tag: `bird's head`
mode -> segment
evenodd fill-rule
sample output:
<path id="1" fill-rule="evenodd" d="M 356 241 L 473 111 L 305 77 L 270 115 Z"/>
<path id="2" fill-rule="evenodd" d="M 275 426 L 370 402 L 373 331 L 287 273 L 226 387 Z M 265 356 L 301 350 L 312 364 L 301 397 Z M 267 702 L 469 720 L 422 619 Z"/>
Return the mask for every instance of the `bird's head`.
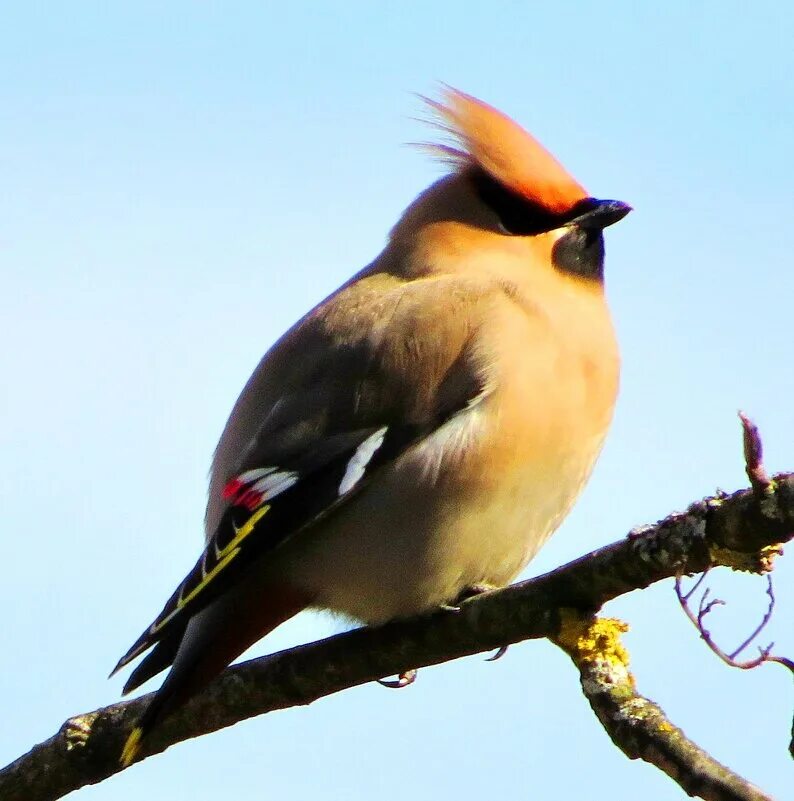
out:
<path id="1" fill-rule="evenodd" d="M 434 184 L 415 200 L 392 231 L 392 240 L 404 242 L 428 229 L 437 236 L 454 239 L 455 229 L 463 236 L 481 241 L 484 247 L 494 247 L 495 237 L 519 239 L 528 250 L 541 254 L 555 269 L 584 278 L 601 281 L 603 277 L 603 229 L 623 218 L 632 208 L 621 201 L 597 199 L 591 196 L 536 139 L 506 115 L 476 98 L 447 87 L 441 101 L 424 99 L 434 114 L 434 124 L 452 139 L 452 144 L 433 144 L 426 147 L 452 167 L 451 173 Z"/>

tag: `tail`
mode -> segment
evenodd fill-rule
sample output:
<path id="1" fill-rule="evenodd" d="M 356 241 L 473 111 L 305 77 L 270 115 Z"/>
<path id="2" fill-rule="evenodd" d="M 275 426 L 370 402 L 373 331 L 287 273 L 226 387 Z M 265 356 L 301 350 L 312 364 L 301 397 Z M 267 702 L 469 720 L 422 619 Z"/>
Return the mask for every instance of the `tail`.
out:
<path id="1" fill-rule="evenodd" d="M 141 716 L 125 743 L 120 759 L 121 767 L 127 767 L 139 756 L 145 738 L 170 714 L 182 706 L 250 646 L 282 623 L 310 605 L 311 599 L 307 594 L 286 586 L 264 588 L 255 579 L 244 582 L 191 618 L 177 647 L 165 640 L 134 672 L 124 690 L 132 689 L 173 662 L 173 666 L 163 684 Z"/>

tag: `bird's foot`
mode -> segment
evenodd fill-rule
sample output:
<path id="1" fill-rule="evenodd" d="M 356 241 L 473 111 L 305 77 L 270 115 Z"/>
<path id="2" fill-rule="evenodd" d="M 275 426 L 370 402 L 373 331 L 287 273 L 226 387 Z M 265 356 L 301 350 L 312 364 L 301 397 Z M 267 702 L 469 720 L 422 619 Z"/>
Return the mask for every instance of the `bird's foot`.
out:
<path id="1" fill-rule="evenodd" d="M 414 683 L 418 673 L 418 669 L 412 669 L 401 672 L 398 676 L 396 680 L 392 680 L 378 679 L 378 683 L 385 687 L 393 689 L 401 689 Z"/>
<path id="2" fill-rule="evenodd" d="M 476 583 L 466 587 L 461 591 L 455 602 L 459 604 L 478 596 L 499 589 L 496 585 L 485 583 Z"/>
<path id="3" fill-rule="evenodd" d="M 492 591 L 498 589 L 497 586 L 484 583 L 477 583 L 464 589 L 458 597 L 457 602 L 462 603 L 469 599 Z M 491 662 L 502 658 L 508 650 L 509 645 L 503 645 L 491 656 L 485 660 Z M 457 610 L 461 609 L 458 605 Z"/>
<path id="4" fill-rule="evenodd" d="M 460 612 L 461 608 L 461 604 L 470 599 L 492 591 L 498 588 L 494 585 L 483 583 L 476 583 L 464 588 L 457 596 L 452 604 L 442 604 L 440 607 L 441 610 L 451 612 Z"/>

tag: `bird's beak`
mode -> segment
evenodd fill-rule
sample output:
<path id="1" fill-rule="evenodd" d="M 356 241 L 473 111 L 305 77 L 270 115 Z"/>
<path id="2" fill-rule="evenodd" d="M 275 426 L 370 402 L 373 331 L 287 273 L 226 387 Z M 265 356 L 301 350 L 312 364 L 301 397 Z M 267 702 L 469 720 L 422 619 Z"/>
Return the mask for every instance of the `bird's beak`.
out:
<path id="1" fill-rule="evenodd" d="M 593 230 L 601 230 L 617 222 L 627 215 L 632 210 L 631 206 L 623 202 L 614 200 L 595 200 L 591 209 L 571 220 L 567 225 L 575 225 L 581 228 Z"/>

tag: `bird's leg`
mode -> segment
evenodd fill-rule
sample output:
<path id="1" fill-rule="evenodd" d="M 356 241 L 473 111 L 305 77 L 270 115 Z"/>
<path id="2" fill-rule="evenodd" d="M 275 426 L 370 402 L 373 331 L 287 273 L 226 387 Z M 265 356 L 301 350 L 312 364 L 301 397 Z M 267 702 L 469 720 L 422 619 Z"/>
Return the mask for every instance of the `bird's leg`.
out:
<path id="1" fill-rule="evenodd" d="M 499 588 L 495 585 L 482 582 L 478 582 L 467 587 L 462 590 L 457 599 L 457 603 L 462 603 L 469 599 L 498 589 Z"/>
<path id="2" fill-rule="evenodd" d="M 460 603 L 470 598 L 498 589 L 496 586 L 482 583 L 478 583 L 464 590 L 460 598 Z M 485 660 L 491 662 L 502 658 L 508 650 L 509 645 L 503 645 L 491 656 Z"/>
<path id="3" fill-rule="evenodd" d="M 475 583 L 463 589 L 454 600 L 453 604 L 443 604 L 439 607 L 444 611 L 455 612 L 460 612 L 461 607 L 460 605 L 469 599 L 497 589 L 497 586 L 484 583 Z"/>
<path id="4" fill-rule="evenodd" d="M 460 611 L 460 604 L 469 599 L 494 590 L 498 589 L 496 586 L 484 583 L 477 583 L 463 589 L 456 600 L 455 605 L 444 606 L 441 608 L 450 611 Z M 509 645 L 503 645 L 491 656 L 486 659 L 486 661 L 495 661 L 503 657 L 508 649 Z"/>
<path id="5" fill-rule="evenodd" d="M 440 608 L 445 611 L 450 612 L 460 612 L 462 603 L 469 599 L 494 590 L 499 588 L 494 585 L 483 583 L 476 583 L 463 589 L 452 604 L 443 604 Z M 495 661 L 503 657 L 507 651 L 509 646 L 505 645 L 499 648 L 494 654 L 486 659 L 486 661 Z"/>
<path id="6" fill-rule="evenodd" d="M 469 599 L 497 589 L 496 586 L 484 583 L 476 583 L 464 588 L 454 600 L 453 604 L 442 604 L 439 608 L 444 611 L 457 613 L 461 611 L 460 605 Z M 418 672 L 415 668 L 398 674 L 397 680 L 378 679 L 378 683 L 385 687 L 393 689 L 401 689 L 414 683 Z M 489 657 L 486 661 L 494 661 L 500 658 L 506 653 L 508 646 L 501 646 L 493 656 Z"/>

